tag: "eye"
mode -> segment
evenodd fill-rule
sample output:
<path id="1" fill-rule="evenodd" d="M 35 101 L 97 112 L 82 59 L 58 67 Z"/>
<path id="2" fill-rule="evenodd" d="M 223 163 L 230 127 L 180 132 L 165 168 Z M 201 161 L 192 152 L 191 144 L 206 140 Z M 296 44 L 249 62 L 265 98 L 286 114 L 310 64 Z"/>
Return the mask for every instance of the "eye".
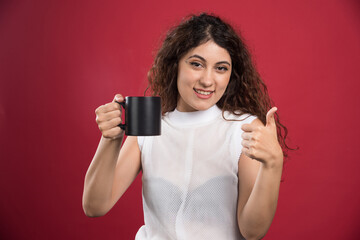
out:
<path id="1" fill-rule="evenodd" d="M 225 66 L 219 66 L 215 68 L 218 69 L 216 70 L 223 72 L 227 71 L 229 69 Z"/>
<path id="2" fill-rule="evenodd" d="M 202 67 L 202 64 L 198 62 L 193 61 L 195 62 L 190 62 L 190 65 L 196 68 L 198 68 Z"/>

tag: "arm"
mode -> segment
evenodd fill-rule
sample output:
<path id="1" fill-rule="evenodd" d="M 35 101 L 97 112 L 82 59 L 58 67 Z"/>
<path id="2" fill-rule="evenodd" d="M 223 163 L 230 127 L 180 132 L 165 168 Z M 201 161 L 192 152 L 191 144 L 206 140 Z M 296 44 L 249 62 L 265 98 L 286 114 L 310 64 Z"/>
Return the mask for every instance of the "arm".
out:
<path id="1" fill-rule="evenodd" d="M 140 153 L 137 142 L 137 137 L 128 137 L 121 148 L 124 133 L 117 125 L 121 122 L 119 105 L 113 102 L 100 107 L 96 110 L 97 118 L 97 122 L 102 133 L 102 136 L 96 152 L 86 174 L 83 193 L 83 208 L 86 215 L 91 217 L 95 217 L 105 215 L 114 205 L 134 180 L 141 168 Z"/>
<path id="2" fill-rule="evenodd" d="M 273 115 L 277 109 L 271 109 L 268 114 L 266 127 L 258 119 L 249 124 L 243 125 L 243 150 L 239 162 L 239 194 L 237 215 L 239 228 L 242 235 L 247 239 L 261 239 L 267 232 L 272 222 L 277 206 L 283 162 L 283 154 L 276 136 L 276 127 Z"/>

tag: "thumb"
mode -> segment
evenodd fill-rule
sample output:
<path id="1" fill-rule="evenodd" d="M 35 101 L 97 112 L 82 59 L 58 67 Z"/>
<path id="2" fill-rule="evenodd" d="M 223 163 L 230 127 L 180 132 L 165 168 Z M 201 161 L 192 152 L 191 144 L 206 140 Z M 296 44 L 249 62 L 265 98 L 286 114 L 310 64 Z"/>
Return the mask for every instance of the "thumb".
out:
<path id="1" fill-rule="evenodd" d="M 275 116 L 275 112 L 278 110 L 276 109 L 278 108 L 274 107 L 272 108 L 267 112 L 266 119 L 266 126 L 276 126 L 275 119 L 274 114 Z"/>
<path id="2" fill-rule="evenodd" d="M 124 100 L 123 96 L 120 94 L 116 94 L 114 98 L 114 101 L 117 102 L 123 102 Z"/>

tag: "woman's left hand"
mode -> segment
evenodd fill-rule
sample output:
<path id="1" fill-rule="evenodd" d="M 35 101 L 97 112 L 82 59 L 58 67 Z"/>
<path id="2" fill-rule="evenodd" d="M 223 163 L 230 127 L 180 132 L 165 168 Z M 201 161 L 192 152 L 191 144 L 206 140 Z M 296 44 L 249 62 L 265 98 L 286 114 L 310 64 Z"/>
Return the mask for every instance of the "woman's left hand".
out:
<path id="1" fill-rule="evenodd" d="M 242 135 L 243 140 L 242 143 L 243 148 L 242 153 L 251 158 L 261 162 L 267 167 L 272 167 L 282 165 L 283 161 L 283 153 L 280 145 L 277 138 L 277 133 L 275 119 L 274 115 L 278 108 L 274 107 L 267 112 L 266 118 L 266 123 L 265 127 L 259 119 L 255 120 L 250 124 L 244 124 L 241 129 L 244 131 Z"/>

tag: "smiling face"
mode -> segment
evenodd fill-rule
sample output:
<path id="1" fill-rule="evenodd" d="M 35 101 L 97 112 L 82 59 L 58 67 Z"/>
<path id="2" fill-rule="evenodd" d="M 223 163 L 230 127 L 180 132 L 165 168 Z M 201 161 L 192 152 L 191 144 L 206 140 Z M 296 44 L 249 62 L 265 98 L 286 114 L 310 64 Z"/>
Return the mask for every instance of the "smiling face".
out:
<path id="1" fill-rule="evenodd" d="M 177 85 L 179 94 L 177 105 L 177 111 L 187 112 L 201 110 L 205 110 L 216 104 L 223 95 L 229 82 L 231 71 L 231 58 L 229 53 L 211 40 L 192 49 L 179 60 Z"/>

